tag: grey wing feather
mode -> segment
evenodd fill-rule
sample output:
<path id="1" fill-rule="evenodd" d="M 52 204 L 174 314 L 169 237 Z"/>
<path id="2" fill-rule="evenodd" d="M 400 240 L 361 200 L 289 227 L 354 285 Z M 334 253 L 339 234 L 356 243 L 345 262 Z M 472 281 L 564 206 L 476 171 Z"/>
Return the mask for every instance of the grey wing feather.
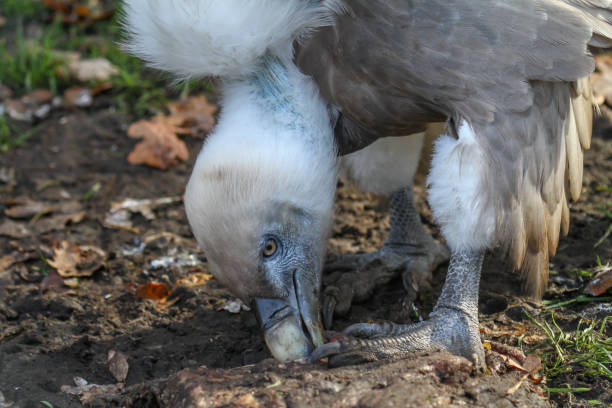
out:
<path id="1" fill-rule="evenodd" d="M 347 3 L 351 11 L 338 17 L 334 26 L 322 29 L 299 48 L 296 59 L 301 69 L 315 78 L 323 95 L 349 119 L 376 135 L 400 134 L 419 123 L 449 118 L 458 123 L 464 119 L 474 128 L 479 143 L 487 153 L 489 169 L 481 194 L 498 209 L 498 237 L 507 247 L 515 266 L 524 270 L 533 295 L 541 295 L 548 276 L 548 257 L 556 251 L 560 231 L 567 234 L 569 219 L 568 198 L 577 199 L 581 190 L 583 150 L 589 147 L 592 128 L 593 100 L 587 77 L 595 67 L 588 48 L 612 46 L 612 0 L 354 0 Z"/>

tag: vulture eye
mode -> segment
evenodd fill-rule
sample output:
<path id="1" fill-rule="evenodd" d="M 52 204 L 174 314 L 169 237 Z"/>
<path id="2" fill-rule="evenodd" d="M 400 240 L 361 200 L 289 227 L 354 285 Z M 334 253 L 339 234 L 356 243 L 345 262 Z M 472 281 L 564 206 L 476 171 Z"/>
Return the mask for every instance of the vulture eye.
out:
<path id="1" fill-rule="evenodd" d="M 265 243 L 265 245 L 263 249 L 263 256 L 267 258 L 272 256 L 277 252 L 278 246 L 276 239 L 272 238 L 268 238 Z"/>

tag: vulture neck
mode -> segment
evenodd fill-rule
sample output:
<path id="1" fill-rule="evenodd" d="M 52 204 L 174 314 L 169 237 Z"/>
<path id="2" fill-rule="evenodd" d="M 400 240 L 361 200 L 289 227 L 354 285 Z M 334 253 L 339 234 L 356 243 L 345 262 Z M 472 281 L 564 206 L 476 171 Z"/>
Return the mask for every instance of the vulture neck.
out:
<path id="1" fill-rule="evenodd" d="M 270 136 L 284 135 L 291 139 L 298 133 L 298 142 L 302 143 L 305 149 L 304 154 L 323 155 L 320 159 L 327 158 L 329 151 L 335 150 L 335 146 L 329 112 L 324 101 L 320 98 L 317 87 L 311 78 L 302 74 L 292 62 L 282 62 L 278 57 L 266 55 L 261 64 L 246 82 L 255 96 L 255 101 L 259 107 L 274 124 L 275 132 L 271 132 Z M 287 140 L 282 142 L 291 143 L 295 140 Z"/>
<path id="2" fill-rule="evenodd" d="M 330 115 L 325 101 L 320 97 L 315 83 L 310 77 L 303 75 L 291 61 L 285 63 L 275 56 L 265 56 L 261 63 L 249 76 L 228 80 L 224 84 L 224 94 L 222 102 L 222 112 L 214 133 L 210 135 L 206 145 L 223 145 L 225 160 L 232 160 L 238 165 L 250 164 L 253 172 L 266 173 L 283 173 L 279 178 L 288 179 L 287 174 L 292 174 L 295 179 L 308 184 L 313 183 L 322 187 L 321 182 L 335 188 L 337 173 L 337 159 L 335 143 Z"/>

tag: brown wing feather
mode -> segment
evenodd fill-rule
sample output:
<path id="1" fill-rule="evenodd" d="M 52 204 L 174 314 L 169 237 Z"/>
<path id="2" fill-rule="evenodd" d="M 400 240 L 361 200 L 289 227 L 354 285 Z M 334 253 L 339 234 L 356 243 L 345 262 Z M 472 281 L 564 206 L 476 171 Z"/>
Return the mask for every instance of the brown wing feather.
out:
<path id="1" fill-rule="evenodd" d="M 296 59 L 301 69 L 315 78 L 324 96 L 350 119 L 374 134 L 388 135 L 418 123 L 446 118 L 470 122 L 485 153 L 490 169 L 482 186 L 482 196 L 498 209 L 497 237 L 506 246 L 515 268 L 522 268 L 532 294 L 539 298 L 548 282 L 548 257 L 556 251 L 560 232 L 566 235 L 569 224 L 568 198 L 577 199 L 581 188 L 583 152 L 590 144 L 593 102 L 589 83 L 585 77 L 595 68 L 588 47 L 612 46 L 612 1 L 603 0 L 351 0 L 349 13 L 339 16 L 336 24 L 317 33 L 298 50 Z"/>

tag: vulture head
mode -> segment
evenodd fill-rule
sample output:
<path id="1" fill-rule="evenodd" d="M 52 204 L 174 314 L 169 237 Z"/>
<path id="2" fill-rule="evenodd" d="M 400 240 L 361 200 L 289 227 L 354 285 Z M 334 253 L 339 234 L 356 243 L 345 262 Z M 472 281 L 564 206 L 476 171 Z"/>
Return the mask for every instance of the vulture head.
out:
<path id="1" fill-rule="evenodd" d="M 333 141 L 329 121 L 306 119 L 325 107 L 313 90 L 309 104 L 291 108 L 279 105 L 278 94 L 283 93 L 285 101 L 292 98 L 291 82 L 304 80 L 297 70 L 290 71 L 278 60 L 271 58 L 252 73 L 252 80 L 226 90 L 223 105 L 225 109 L 213 134 L 209 135 L 199 156 L 187 187 L 185 197 L 186 210 L 194 235 L 205 252 L 210 269 L 214 276 L 247 304 L 253 306 L 263 330 L 265 340 L 274 357 L 284 362 L 309 355 L 313 348 L 323 344 L 322 329 L 319 306 L 320 278 L 331 223 L 336 174 Z M 235 100 L 240 104 L 240 109 L 231 108 Z M 261 104 L 261 98 L 269 98 L 269 104 Z M 274 81 L 261 80 L 273 74 Z"/>

